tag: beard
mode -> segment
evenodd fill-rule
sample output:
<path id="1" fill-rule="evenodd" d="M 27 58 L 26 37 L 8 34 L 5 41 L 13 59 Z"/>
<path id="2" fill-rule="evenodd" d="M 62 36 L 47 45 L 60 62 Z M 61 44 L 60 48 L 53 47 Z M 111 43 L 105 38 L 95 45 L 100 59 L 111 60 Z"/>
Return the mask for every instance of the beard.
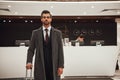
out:
<path id="1" fill-rule="evenodd" d="M 50 22 L 46 20 L 46 21 L 43 22 L 44 25 L 49 25 L 50 23 Z"/>

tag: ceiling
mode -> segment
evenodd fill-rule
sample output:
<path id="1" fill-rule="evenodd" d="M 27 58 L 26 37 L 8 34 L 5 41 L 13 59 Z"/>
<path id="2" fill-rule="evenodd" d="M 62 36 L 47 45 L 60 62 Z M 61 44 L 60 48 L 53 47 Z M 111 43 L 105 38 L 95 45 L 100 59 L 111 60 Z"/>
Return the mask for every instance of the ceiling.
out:
<path id="1" fill-rule="evenodd" d="M 119 0 L 109 1 L 103 1 L 93 0 L 95 1 L 91 0 L 77 0 L 80 2 L 68 2 L 68 1 L 68 0 L 64 0 L 65 1 L 67 1 L 67 2 L 61 2 L 61 0 L 59 1 L 32 1 L 34 0 L 30 1 L 7 1 L 5 0 L 3 1 L 4 0 L 0 1 L 0 16 L 40 16 L 40 14 L 42 10 L 46 10 L 46 9 L 50 11 L 51 12 L 53 16 L 120 16 L 120 2 Z M 73 0 L 69 0 L 70 1 L 71 1 Z"/>

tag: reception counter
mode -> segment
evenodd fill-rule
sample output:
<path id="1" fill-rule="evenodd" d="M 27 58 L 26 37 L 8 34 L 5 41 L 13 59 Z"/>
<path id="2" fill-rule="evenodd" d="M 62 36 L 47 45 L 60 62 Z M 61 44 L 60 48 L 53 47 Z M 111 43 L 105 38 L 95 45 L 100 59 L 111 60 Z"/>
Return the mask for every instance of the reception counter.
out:
<path id="1" fill-rule="evenodd" d="M 69 76 L 113 76 L 115 72 L 115 68 L 118 54 L 119 52 L 119 48 L 116 46 L 75 46 L 64 46 L 64 53 L 65 65 L 64 72 L 62 76 L 64 77 Z M 25 77 L 25 68 L 27 52 L 28 47 L 21 46 L 23 47 L 0 47 L 0 78 L 10 78 Z"/>
<path id="2" fill-rule="evenodd" d="M 81 46 L 75 47 L 69 46 L 71 47 L 67 46 L 69 47 L 64 47 L 65 57 L 65 65 L 64 76 L 113 76 L 115 72 L 116 63 L 118 54 L 119 52 L 118 53 L 119 48 L 115 46 Z"/>

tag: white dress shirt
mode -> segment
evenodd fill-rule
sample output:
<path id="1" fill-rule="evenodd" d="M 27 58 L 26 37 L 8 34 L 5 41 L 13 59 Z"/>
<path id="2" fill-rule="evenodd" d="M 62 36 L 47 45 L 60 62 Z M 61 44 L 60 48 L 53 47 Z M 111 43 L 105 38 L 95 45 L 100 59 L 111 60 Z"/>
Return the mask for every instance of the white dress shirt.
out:
<path id="1" fill-rule="evenodd" d="M 43 32 L 44 38 L 45 40 L 46 31 L 45 30 L 46 28 L 43 26 Z M 48 30 L 48 38 L 50 35 L 51 26 L 50 26 L 47 28 Z"/>

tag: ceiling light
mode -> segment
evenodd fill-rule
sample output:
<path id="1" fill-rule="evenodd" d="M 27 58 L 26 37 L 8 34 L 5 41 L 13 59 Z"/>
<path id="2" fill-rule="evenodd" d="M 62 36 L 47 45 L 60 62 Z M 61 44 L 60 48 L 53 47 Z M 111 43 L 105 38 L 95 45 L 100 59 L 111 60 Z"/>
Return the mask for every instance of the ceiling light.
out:
<path id="1" fill-rule="evenodd" d="M 26 23 L 29 21 L 25 20 L 25 24 Z"/>
<path id="2" fill-rule="evenodd" d="M 6 20 L 3 20 L 3 22 L 6 22 Z"/>
<path id="3" fill-rule="evenodd" d="M 11 8 L 11 5 L 8 5 L 8 8 Z"/>
<path id="4" fill-rule="evenodd" d="M 11 20 L 7 21 L 10 22 L 11 22 Z"/>
<path id="5" fill-rule="evenodd" d="M 50 6 L 50 8 L 53 8 L 53 6 Z"/>
<path id="6" fill-rule="evenodd" d="M 93 4 L 91 7 L 92 8 L 94 8 Z"/>
<path id="7" fill-rule="evenodd" d="M 18 14 L 18 12 L 13 13 L 16 14 Z"/>
<path id="8" fill-rule="evenodd" d="M 74 20 L 74 23 L 77 23 L 77 20 Z"/>
<path id="9" fill-rule="evenodd" d="M 117 11 L 117 14 L 120 14 L 120 11 Z"/>
<path id="10" fill-rule="evenodd" d="M 96 20 L 96 22 L 99 22 L 99 20 Z"/>
<path id="11" fill-rule="evenodd" d="M 30 22 L 32 23 L 34 21 L 31 20 Z"/>

